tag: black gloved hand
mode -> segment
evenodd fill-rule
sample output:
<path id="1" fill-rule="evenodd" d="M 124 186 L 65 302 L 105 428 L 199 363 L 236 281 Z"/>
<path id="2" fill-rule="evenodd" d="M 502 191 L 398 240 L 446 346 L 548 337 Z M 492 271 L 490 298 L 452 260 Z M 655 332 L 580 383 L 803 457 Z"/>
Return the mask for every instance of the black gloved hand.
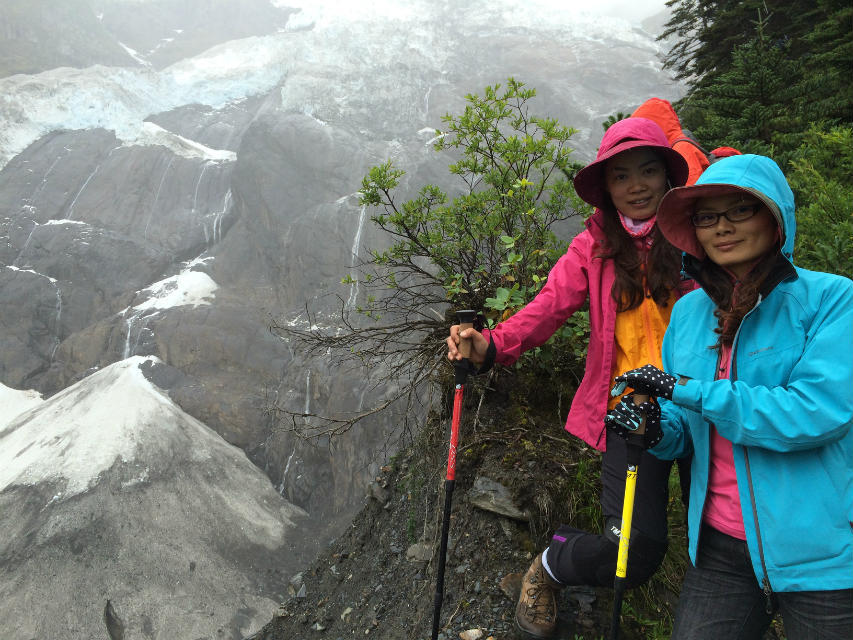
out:
<path id="1" fill-rule="evenodd" d="M 625 372 L 615 378 L 616 385 L 610 393 L 614 396 L 623 393 L 626 387 L 630 387 L 637 393 L 666 398 L 671 401 L 677 378 L 664 372 L 651 364 L 647 364 L 642 367 Z"/>
<path id="2" fill-rule="evenodd" d="M 661 427 L 661 414 L 660 407 L 654 399 L 647 400 L 638 405 L 634 403 L 633 395 L 624 395 L 621 401 L 605 416 L 605 425 L 619 437 L 627 439 L 638 430 L 645 416 L 645 430 L 642 440 L 642 449 L 648 449 L 659 443 L 663 435 Z"/>

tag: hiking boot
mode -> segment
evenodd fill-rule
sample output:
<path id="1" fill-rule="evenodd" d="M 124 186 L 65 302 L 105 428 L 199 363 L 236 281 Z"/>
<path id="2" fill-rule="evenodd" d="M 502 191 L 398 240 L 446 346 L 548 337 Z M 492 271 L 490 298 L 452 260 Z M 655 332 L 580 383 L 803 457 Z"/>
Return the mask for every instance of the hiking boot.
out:
<path id="1" fill-rule="evenodd" d="M 516 607 L 515 618 L 516 626 L 524 637 L 538 640 L 551 638 L 555 637 L 557 624 L 557 604 L 556 595 L 563 586 L 551 578 L 542 565 L 541 553 L 535 559 L 523 577 L 520 596 Z"/>

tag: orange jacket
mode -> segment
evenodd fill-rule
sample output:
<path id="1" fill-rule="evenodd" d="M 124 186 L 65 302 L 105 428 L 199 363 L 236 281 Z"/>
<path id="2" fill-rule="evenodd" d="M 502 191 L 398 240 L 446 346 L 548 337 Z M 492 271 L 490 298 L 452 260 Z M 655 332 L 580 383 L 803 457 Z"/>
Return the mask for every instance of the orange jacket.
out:
<path id="1" fill-rule="evenodd" d="M 682 155 L 687 162 L 689 170 L 688 179 L 686 185 L 692 185 L 710 164 L 709 160 L 703 152 L 693 144 L 687 141 L 677 141 L 687 137 L 681 126 L 680 121 L 670 102 L 659 98 L 650 98 L 637 108 L 631 115 L 635 117 L 641 117 L 649 119 L 659 125 L 666 135 L 672 147 Z"/>

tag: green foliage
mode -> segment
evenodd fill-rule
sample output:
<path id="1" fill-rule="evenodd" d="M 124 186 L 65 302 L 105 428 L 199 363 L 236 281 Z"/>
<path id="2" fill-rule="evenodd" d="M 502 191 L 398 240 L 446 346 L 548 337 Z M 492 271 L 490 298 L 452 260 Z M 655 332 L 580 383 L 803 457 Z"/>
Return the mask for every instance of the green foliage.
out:
<path id="1" fill-rule="evenodd" d="M 546 282 L 548 271 L 565 249 L 565 242 L 557 238 L 551 227 L 572 216 L 590 213 L 589 206 L 576 197 L 570 180 L 579 166 L 570 161 L 569 139 L 576 132 L 553 119 L 531 115 L 529 106 L 536 92 L 510 77 L 505 86 L 486 87 L 483 97 L 469 94 L 463 114 L 443 117 L 447 129 L 440 132 L 434 149 L 453 151 L 457 159 L 448 168 L 461 186 L 453 195 L 435 185 L 422 186 L 416 197 L 398 205 L 393 196 L 405 173 L 388 162 L 373 168 L 362 182 L 361 203 L 381 209 L 371 220 L 393 238 L 394 244 L 386 250 L 372 252 L 364 284 L 393 291 L 392 300 L 398 312 L 443 303 L 456 308 L 484 309 L 491 322 L 499 321 L 531 300 Z M 386 297 L 362 312 L 379 316 L 378 304 L 389 304 Z"/>
<path id="2" fill-rule="evenodd" d="M 566 382 L 575 388 L 579 383 L 578 373 L 583 369 L 589 338 L 589 311 L 583 310 L 575 313 L 542 346 L 523 353 L 516 366 L 527 369 L 538 378 L 548 377 Z"/>
<path id="3" fill-rule="evenodd" d="M 795 250 L 796 263 L 807 268 L 853 277 L 853 185 L 850 180 L 853 170 L 853 127 L 833 127 L 826 131 L 814 126 L 806 133 L 804 141 L 791 163 L 788 178 L 796 197 L 798 226 Z"/>
<path id="4" fill-rule="evenodd" d="M 692 91 L 715 84 L 718 75 L 729 71 L 732 62 L 731 51 L 751 39 L 755 30 L 755 21 L 762 16 L 766 26 L 765 31 L 774 43 L 790 43 L 794 57 L 800 58 L 809 47 L 802 37 L 810 32 L 815 24 L 827 18 L 825 12 L 815 7 L 815 3 L 807 0 L 745 0 L 720 2 L 716 0 L 669 0 L 666 4 L 671 10 L 671 16 L 658 40 L 674 42 L 664 59 L 664 68 L 672 70 L 677 78 L 688 82 Z"/>
<path id="5" fill-rule="evenodd" d="M 849 80 L 853 67 L 853 39 L 850 34 L 853 29 L 853 5 L 847 0 L 818 0 L 814 5 L 820 19 L 802 39 L 809 52 L 802 58 L 804 67 L 803 84 L 808 97 L 809 120 L 833 123 L 853 123 L 853 83 Z"/>
<path id="6" fill-rule="evenodd" d="M 614 114 L 611 114 L 606 120 L 602 122 L 602 127 L 606 132 L 611 126 L 617 122 L 626 118 L 630 117 L 630 114 L 627 114 L 621 111 L 619 111 Z"/>
<path id="7" fill-rule="evenodd" d="M 667 4 L 674 12 L 661 39 L 675 38 L 675 43 L 665 58 L 665 66 L 690 85 L 687 95 L 675 105 L 683 122 L 706 146 L 731 145 L 746 151 L 771 155 L 784 167 L 802 141 L 802 135 L 810 124 L 835 125 L 853 122 L 853 84 L 848 80 L 853 66 L 853 42 L 850 37 L 853 6 L 844 0 L 784 3 L 759 0 L 720 3 L 707 0 L 671 0 Z"/>
<path id="8" fill-rule="evenodd" d="M 717 75 L 715 83 L 696 95 L 690 106 L 704 113 L 704 118 L 693 130 L 698 139 L 712 146 L 732 145 L 744 150 L 767 154 L 773 148 L 792 148 L 789 138 L 803 129 L 803 112 L 797 105 L 803 105 L 802 87 L 798 81 L 801 77 L 802 65 L 789 57 L 790 45 L 773 45 L 765 31 L 766 21 L 762 20 L 757 23 L 755 37 L 732 50 L 732 63 L 728 71 Z"/>

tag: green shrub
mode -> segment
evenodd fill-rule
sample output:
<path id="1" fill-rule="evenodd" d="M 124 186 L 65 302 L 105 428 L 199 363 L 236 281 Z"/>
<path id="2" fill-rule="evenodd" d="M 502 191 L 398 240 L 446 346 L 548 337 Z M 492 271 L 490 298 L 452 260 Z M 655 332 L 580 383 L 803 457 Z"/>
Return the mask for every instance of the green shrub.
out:
<path id="1" fill-rule="evenodd" d="M 797 207 L 797 233 L 794 258 L 797 264 L 807 268 L 853 277 L 853 185 L 850 178 L 853 173 L 853 128 L 847 126 L 822 130 L 814 126 L 806 133 L 804 142 L 799 148 L 788 172 L 788 177 L 795 195 Z"/>

